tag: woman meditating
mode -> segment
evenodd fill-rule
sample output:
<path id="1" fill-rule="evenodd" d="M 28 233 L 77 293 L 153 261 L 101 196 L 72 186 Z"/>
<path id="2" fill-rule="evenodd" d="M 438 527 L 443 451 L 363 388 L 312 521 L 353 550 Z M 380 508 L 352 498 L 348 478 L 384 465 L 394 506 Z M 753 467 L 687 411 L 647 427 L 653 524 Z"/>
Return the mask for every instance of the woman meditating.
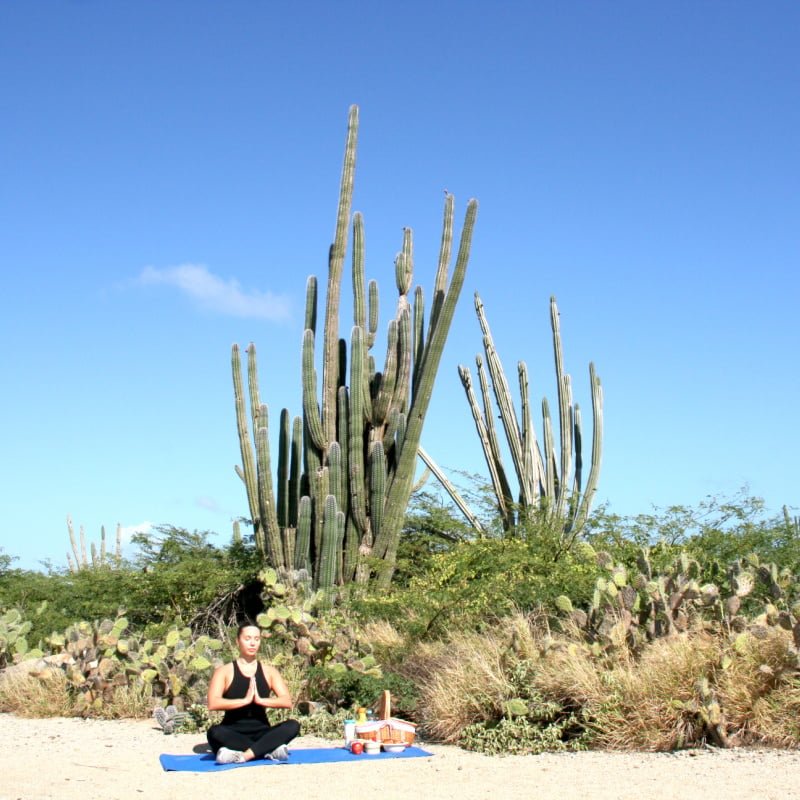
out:
<path id="1" fill-rule="evenodd" d="M 237 644 L 240 656 L 233 662 L 219 667 L 214 673 L 209 684 L 207 703 L 209 710 L 223 710 L 225 714 L 221 723 L 210 728 L 207 733 L 208 741 L 219 764 L 240 763 L 265 757 L 281 761 L 288 760 L 288 743 L 300 733 L 298 721 L 288 720 L 271 727 L 266 714 L 266 708 L 292 708 L 292 699 L 286 683 L 274 667 L 257 659 L 262 636 L 259 627 L 249 622 L 239 626 L 237 633 Z"/>

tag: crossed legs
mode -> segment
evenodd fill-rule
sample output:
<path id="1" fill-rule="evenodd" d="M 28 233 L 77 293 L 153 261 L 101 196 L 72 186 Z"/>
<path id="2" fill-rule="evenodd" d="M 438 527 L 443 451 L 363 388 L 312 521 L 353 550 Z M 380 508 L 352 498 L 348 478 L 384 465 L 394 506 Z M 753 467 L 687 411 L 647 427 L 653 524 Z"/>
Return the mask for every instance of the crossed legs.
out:
<path id="1" fill-rule="evenodd" d="M 300 734 L 300 724 L 294 720 L 287 720 L 274 726 L 268 727 L 257 733 L 251 734 L 241 733 L 231 726 L 217 725 L 212 726 L 207 732 L 208 743 L 215 754 L 223 747 L 236 751 L 244 753 L 244 760 L 251 760 L 255 758 L 261 758 L 274 751 L 282 745 L 286 745 Z"/>

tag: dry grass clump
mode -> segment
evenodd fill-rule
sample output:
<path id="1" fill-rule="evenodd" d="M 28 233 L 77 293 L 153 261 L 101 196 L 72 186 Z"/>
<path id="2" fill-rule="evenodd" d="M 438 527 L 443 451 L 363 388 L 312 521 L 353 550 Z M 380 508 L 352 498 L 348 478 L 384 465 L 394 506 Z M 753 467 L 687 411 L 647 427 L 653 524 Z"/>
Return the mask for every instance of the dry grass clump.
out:
<path id="1" fill-rule="evenodd" d="M 703 740 L 704 727 L 696 713 L 686 707 L 696 699 L 698 680 L 711 674 L 719 660 L 719 644 L 715 637 L 701 633 L 658 640 L 647 646 L 639 659 L 633 659 L 626 649 L 617 650 L 604 662 L 594 657 L 584 648 L 573 644 L 543 660 L 536 678 L 537 687 L 543 694 L 564 704 L 579 705 L 585 710 L 593 735 L 593 744 L 606 749 L 660 751 L 695 744 Z"/>
<path id="2" fill-rule="evenodd" d="M 152 714 L 153 700 L 150 687 L 140 682 L 117 688 L 112 698 L 87 712 L 80 712 L 75 701 L 75 695 L 71 692 L 64 672 L 59 669 L 50 668 L 34 674 L 24 672 L 5 674 L 0 681 L 0 711 L 30 718 L 67 717 L 89 714 L 93 717 L 108 719 L 147 718 Z"/>
<path id="3" fill-rule="evenodd" d="M 0 681 L 0 711 L 10 713 L 29 718 L 74 716 L 74 705 L 68 692 L 66 678 L 60 669 L 50 669 L 42 673 L 40 677 L 24 673 L 3 675 Z"/>
<path id="4" fill-rule="evenodd" d="M 441 641 L 416 644 L 405 656 L 400 670 L 419 687 L 418 720 L 427 736 L 456 743 L 468 725 L 499 720 L 505 713 L 507 701 L 517 697 L 540 698 L 543 703 L 554 702 L 566 713 L 575 712 L 589 731 L 593 747 L 617 750 L 666 751 L 713 742 L 794 747 L 800 746 L 800 678 L 790 632 L 772 628 L 731 638 L 725 633 L 698 629 L 648 643 L 636 657 L 626 647 L 612 648 L 600 657 L 592 654 L 577 632 L 551 635 L 545 623 L 516 613 L 483 632 L 454 632 Z"/>
<path id="5" fill-rule="evenodd" d="M 151 687 L 140 681 L 137 681 L 128 685 L 116 688 L 110 700 L 105 700 L 98 709 L 92 711 L 91 716 L 104 719 L 148 718 L 152 715 L 153 709 L 156 704 L 153 698 Z"/>
<path id="6" fill-rule="evenodd" d="M 793 639 L 791 632 L 776 627 L 761 629 L 761 635 L 741 634 L 725 650 L 726 669 L 718 676 L 718 693 L 728 726 L 736 741 L 745 744 L 757 744 L 781 747 L 797 747 L 800 742 L 800 677 L 795 656 L 792 651 Z"/>
<path id="7" fill-rule="evenodd" d="M 758 637 L 748 633 L 738 636 L 733 643 L 725 633 L 710 633 L 699 630 L 654 641 L 636 659 L 623 647 L 598 660 L 577 642 L 563 641 L 538 664 L 534 680 L 538 692 L 568 708 L 583 708 L 594 746 L 618 750 L 660 751 L 704 744 L 715 739 L 713 724 L 703 715 L 709 704 L 718 704 L 717 728 L 731 745 L 758 744 L 793 748 L 800 744 L 800 684 L 795 655 L 790 651 L 791 633 L 773 627 Z M 704 678 L 708 685 L 705 696 L 699 687 Z"/>
<path id="8" fill-rule="evenodd" d="M 791 683 L 780 686 L 769 694 L 756 700 L 753 705 L 750 734 L 754 741 L 767 746 L 793 748 L 800 746 L 800 686 L 796 680 Z"/>
<path id="9" fill-rule="evenodd" d="M 527 656 L 538 651 L 534 643 L 534 633 L 527 619 L 520 613 L 500 621 L 496 627 L 484 633 L 454 632 L 445 640 L 417 644 L 401 665 L 403 674 L 414 681 L 419 690 L 418 719 L 426 734 L 441 741 L 456 742 L 465 727 L 473 723 L 501 718 L 504 702 L 517 695 L 512 676 L 514 665 Z"/>
<path id="10" fill-rule="evenodd" d="M 402 659 L 406 645 L 406 639 L 389 621 L 379 620 L 364 624 L 359 631 L 359 638 L 371 648 L 380 663 L 389 666 L 398 660 Z"/>
<path id="11" fill-rule="evenodd" d="M 376 620 L 368 623 L 362 626 L 360 630 L 361 637 L 367 642 L 374 647 L 389 649 L 393 649 L 404 645 L 405 639 L 393 624 L 385 620 Z"/>

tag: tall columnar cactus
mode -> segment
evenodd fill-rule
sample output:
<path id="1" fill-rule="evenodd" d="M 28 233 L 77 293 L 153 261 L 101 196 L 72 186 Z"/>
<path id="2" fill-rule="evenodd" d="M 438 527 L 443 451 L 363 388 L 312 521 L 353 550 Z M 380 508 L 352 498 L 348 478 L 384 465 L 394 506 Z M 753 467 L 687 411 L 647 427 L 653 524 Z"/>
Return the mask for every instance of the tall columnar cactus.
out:
<path id="1" fill-rule="evenodd" d="M 386 353 L 380 371 L 372 354 L 378 326 L 378 290 L 375 281 L 365 282 L 364 219 L 357 212 L 352 219 L 352 280 L 354 319 L 349 344 L 339 337 L 339 312 L 342 276 L 351 214 L 359 111 L 354 105 L 350 110 L 334 240 L 329 253 L 324 329 L 317 331 L 317 279 L 308 278 L 301 360 L 303 415 L 295 418 L 290 435 L 288 411 L 281 416 L 277 486 L 273 486 L 270 471 L 267 407 L 259 401 L 255 346 L 248 346 L 249 421 L 238 346 L 233 345 L 232 366 L 242 467 L 236 469 L 245 484 L 256 540 L 267 561 L 287 579 L 301 579 L 305 569 L 318 589 L 375 578 L 384 586 L 392 577 L 404 513 L 411 493 L 420 438 L 442 352 L 466 272 L 478 203 L 469 201 L 453 272 L 449 275 L 452 254 L 454 205 L 452 196 L 446 196 L 439 260 L 427 326 L 423 291 L 417 286 L 411 296 L 414 256 L 412 231 L 405 228 L 401 250 L 394 263 L 398 297 L 394 317 L 388 324 Z M 317 381 L 316 351 L 321 337 L 322 384 Z"/>
<path id="2" fill-rule="evenodd" d="M 480 297 L 475 293 L 475 308 L 482 331 L 486 363 L 518 484 L 518 496 L 514 496 L 504 464 L 490 396 L 490 387 L 482 357 L 476 359 L 483 409 L 476 397 L 469 368 L 460 365 L 459 372 L 474 419 L 489 470 L 497 506 L 505 530 L 512 532 L 532 511 L 542 511 L 561 525 L 565 538 L 570 539 L 579 532 L 588 515 L 599 476 L 602 445 L 602 388 L 593 364 L 589 364 L 593 417 L 593 435 L 590 471 L 584 487 L 582 451 L 583 431 L 580 407 L 573 403 L 570 375 L 564 372 L 558 308 L 554 296 L 549 300 L 558 395 L 558 413 L 560 437 L 560 453 L 556 452 L 551 415 L 546 397 L 542 402 L 543 442 L 538 443 L 532 421 L 526 363 L 518 362 L 518 375 L 521 399 L 521 420 L 517 417 L 508 383 L 496 350 Z"/>
<path id="3" fill-rule="evenodd" d="M 789 509 L 785 504 L 782 509 L 785 523 L 788 532 L 794 536 L 800 536 L 800 516 L 792 516 L 789 511 Z"/>
<path id="4" fill-rule="evenodd" d="M 97 568 L 111 564 L 113 559 L 113 564 L 119 564 L 122 558 L 121 548 L 122 538 L 121 524 L 117 524 L 115 549 L 113 557 L 109 558 L 107 552 L 105 527 L 101 525 L 101 534 L 99 550 L 93 541 L 90 546 L 91 560 L 87 557 L 86 540 L 84 528 L 81 524 L 79 531 L 80 548 L 76 539 L 72 519 L 68 514 L 67 519 L 67 525 L 72 553 L 67 552 L 67 561 L 70 572 L 75 573 L 82 569 Z"/>

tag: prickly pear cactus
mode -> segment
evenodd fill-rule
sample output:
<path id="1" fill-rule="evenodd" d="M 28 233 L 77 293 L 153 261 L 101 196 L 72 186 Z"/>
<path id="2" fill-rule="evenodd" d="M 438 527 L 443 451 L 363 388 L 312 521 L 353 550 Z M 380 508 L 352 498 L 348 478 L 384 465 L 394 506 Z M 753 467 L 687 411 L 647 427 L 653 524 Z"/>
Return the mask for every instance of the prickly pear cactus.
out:
<path id="1" fill-rule="evenodd" d="M 32 622 L 25 619 L 20 611 L 16 608 L 4 609 L 0 608 L 0 669 L 26 658 L 34 658 L 43 656 L 42 650 L 37 647 L 31 648 L 27 637 L 32 627 Z"/>
<path id="2" fill-rule="evenodd" d="M 597 579 L 591 601 L 586 609 L 576 608 L 566 595 L 556 599 L 556 610 L 575 628 L 581 632 L 595 654 L 625 646 L 634 650 L 657 638 L 686 632 L 696 626 L 729 631 L 733 634 L 749 631 L 755 635 L 767 626 L 779 626 L 793 633 L 794 648 L 800 648 L 800 604 L 788 605 L 796 590 L 796 583 L 789 570 L 780 570 L 773 564 L 761 564 L 754 555 L 729 564 L 726 580 L 720 584 L 700 582 L 701 565 L 683 551 L 669 569 L 657 574 L 653 570 L 647 548 L 643 548 L 637 556 L 638 573 L 633 575 L 606 552 L 596 553 L 596 561 L 601 574 Z M 742 613 L 745 601 L 749 604 L 747 614 Z"/>

